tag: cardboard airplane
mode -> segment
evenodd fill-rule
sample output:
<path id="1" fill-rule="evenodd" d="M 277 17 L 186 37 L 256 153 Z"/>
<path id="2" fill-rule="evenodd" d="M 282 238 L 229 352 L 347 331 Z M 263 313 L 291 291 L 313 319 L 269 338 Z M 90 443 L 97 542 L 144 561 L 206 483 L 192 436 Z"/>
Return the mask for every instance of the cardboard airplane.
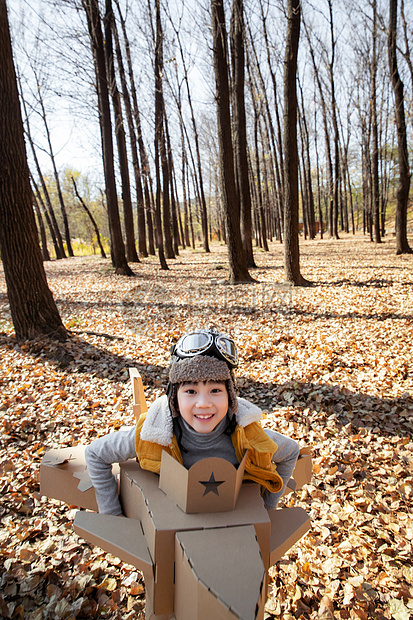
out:
<path id="1" fill-rule="evenodd" d="M 307 513 L 300 507 L 266 510 L 257 484 L 242 481 L 246 457 L 237 468 L 223 459 L 207 457 L 187 470 L 164 451 L 162 458 L 160 476 L 142 469 L 134 459 L 114 467 L 115 476 L 119 472 L 119 490 L 124 516 L 96 514 L 97 506 L 94 490 L 87 473 L 83 446 L 47 451 L 40 468 L 40 486 L 42 494 L 87 509 L 76 512 L 74 528 L 78 535 L 143 571 L 146 591 L 146 620 L 263 620 L 267 594 L 267 570 L 296 542 L 307 532 L 311 524 Z M 309 449 L 303 448 L 286 493 L 311 481 L 312 464 Z M 147 409 L 141 378 L 136 369 L 130 369 L 134 403 L 133 408 L 136 418 Z"/>

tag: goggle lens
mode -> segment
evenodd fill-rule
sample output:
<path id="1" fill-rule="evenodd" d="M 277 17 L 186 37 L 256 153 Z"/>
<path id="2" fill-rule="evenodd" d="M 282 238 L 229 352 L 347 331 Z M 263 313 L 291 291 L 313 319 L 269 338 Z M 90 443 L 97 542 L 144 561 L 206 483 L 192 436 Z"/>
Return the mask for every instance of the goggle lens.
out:
<path id="1" fill-rule="evenodd" d="M 202 332 L 198 333 L 186 334 L 178 344 L 179 349 L 186 354 L 199 352 L 207 348 L 211 344 L 212 340 L 211 335 Z"/>
<path id="2" fill-rule="evenodd" d="M 234 342 L 226 337 L 219 337 L 216 342 L 218 347 L 224 355 L 228 356 L 232 361 L 236 361 L 238 357 L 237 354 L 237 350 Z"/>

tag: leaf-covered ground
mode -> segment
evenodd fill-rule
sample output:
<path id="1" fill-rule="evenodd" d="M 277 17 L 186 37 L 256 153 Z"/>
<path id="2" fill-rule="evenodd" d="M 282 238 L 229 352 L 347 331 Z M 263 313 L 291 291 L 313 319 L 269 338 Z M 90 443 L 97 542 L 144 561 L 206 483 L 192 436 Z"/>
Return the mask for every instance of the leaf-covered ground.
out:
<path id="1" fill-rule="evenodd" d="M 66 343 L 42 340 L 17 344 L 13 337 L 3 276 L 0 285 L 1 372 L 0 419 L 2 429 L 0 461 L 1 507 L 0 615 L 5 618 L 32 620 L 64 618 L 144 618 L 145 585 L 139 571 L 79 539 L 72 531 L 74 508 L 39 496 L 38 466 L 46 449 L 88 442 L 123 425 L 133 424 L 127 366 L 137 366 L 143 377 L 149 402 L 165 388 L 170 345 L 184 329 L 213 323 L 236 338 L 242 356 L 237 378 L 241 395 L 259 404 L 266 413 L 265 423 L 313 447 L 314 473 L 312 483 L 292 498 L 311 514 L 312 530 L 270 571 L 270 596 L 266 608 L 267 618 L 384 619 L 407 620 L 413 613 L 413 456 L 413 378 L 412 349 L 413 335 L 412 256 L 396 257 L 392 238 L 378 246 L 361 237 L 301 243 L 302 274 L 314 283 L 313 287 L 292 290 L 283 286 L 282 247 L 273 243 L 270 253 L 256 252 L 258 285 L 226 286 L 226 247 L 215 245 L 210 255 L 188 250 L 170 264 L 170 271 L 162 272 L 155 257 L 134 266 L 136 278 L 116 277 L 107 261 L 93 257 L 56 261 L 45 265 L 50 285 L 66 326 L 74 333 Z"/>

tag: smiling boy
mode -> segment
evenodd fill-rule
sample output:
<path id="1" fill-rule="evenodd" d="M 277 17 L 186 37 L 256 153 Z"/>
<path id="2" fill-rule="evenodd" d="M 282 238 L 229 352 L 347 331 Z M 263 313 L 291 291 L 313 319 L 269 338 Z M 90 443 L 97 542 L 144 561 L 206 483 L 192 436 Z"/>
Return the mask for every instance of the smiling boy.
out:
<path id="1" fill-rule="evenodd" d="M 159 474 L 162 452 L 166 451 L 187 468 L 201 459 L 209 457 L 220 457 L 237 466 L 248 450 L 243 479 L 255 481 L 261 485 L 264 502 L 267 510 L 275 507 L 294 469 L 299 453 L 299 446 L 295 441 L 272 430 L 261 428 L 262 412 L 256 405 L 236 396 L 233 370 L 238 364 L 237 351 L 233 340 L 214 330 L 200 330 L 184 334 L 172 350 L 168 392 L 153 402 L 147 413 L 139 418 L 136 429 L 109 434 L 95 441 L 87 447 L 85 453 L 89 474 L 95 489 L 100 513 L 121 514 L 116 481 L 111 472 L 112 464 L 137 457 L 142 468 Z"/>
<path id="2" fill-rule="evenodd" d="M 228 410 L 228 394 L 224 383 L 214 381 L 202 382 L 204 383 L 190 382 L 185 382 L 178 387 L 177 397 L 180 414 L 187 424 L 200 434 L 209 433 L 226 417 Z"/>

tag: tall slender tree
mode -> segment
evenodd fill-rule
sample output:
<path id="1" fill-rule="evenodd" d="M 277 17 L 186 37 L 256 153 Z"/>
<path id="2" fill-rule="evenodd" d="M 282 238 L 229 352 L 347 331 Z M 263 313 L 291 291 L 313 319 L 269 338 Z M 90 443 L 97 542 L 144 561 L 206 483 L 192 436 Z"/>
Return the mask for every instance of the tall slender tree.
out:
<path id="1" fill-rule="evenodd" d="M 101 19 L 97 0 L 82 0 L 82 4 L 85 10 L 91 47 L 93 55 L 97 86 L 99 117 L 101 135 L 107 206 L 111 246 L 111 255 L 112 263 L 117 274 L 130 276 L 134 275 L 127 262 L 122 234 L 116 188 L 111 116 L 110 111 L 107 74 L 106 67 L 104 41 L 101 24 Z"/>
<path id="2" fill-rule="evenodd" d="M 32 197 L 33 195 L 33 204 L 36 214 L 38 222 L 38 225 L 40 233 L 41 244 L 42 256 L 44 262 L 51 260 L 47 245 L 47 241 L 46 232 L 39 204 L 35 195 L 33 191 Z"/>
<path id="3" fill-rule="evenodd" d="M 18 83 L 22 106 L 24 113 L 26 126 L 25 130 L 25 134 L 31 147 L 32 154 L 42 188 L 45 202 L 45 207 L 48 218 L 48 223 L 50 220 L 50 229 L 54 244 L 56 256 L 57 259 L 67 258 L 66 257 L 63 241 L 56 219 L 52 204 L 40 166 L 31 132 L 26 103 L 23 96 L 20 79 L 18 75 Z M 36 187 L 36 195 L 40 199 L 42 198 Z"/>
<path id="4" fill-rule="evenodd" d="M 333 11 L 332 0 L 328 0 L 330 29 L 331 51 L 331 57 L 328 63 L 328 70 L 330 83 L 331 111 L 334 137 L 333 141 L 334 147 L 334 179 L 333 208 L 332 219 L 331 234 L 335 239 L 339 239 L 338 232 L 339 189 L 340 169 L 339 140 L 339 135 L 337 113 L 336 89 L 335 82 L 334 67 L 336 56 L 336 42 L 334 30 Z"/>
<path id="5" fill-rule="evenodd" d="M 328 197 L 327 218 L 330 237 L 334 236 L 333 230 L 334 228 L 334 186 L 333 165 L 331 152 L 330 135 L 328 124 L 327 109 L 327 105 L 324 94 L 324 88 L 323 88 L 319 71 L 316 61 L 314 49 L 311 39 L 309 30 L 305 21 L 303 22 L 304 27 L 311 57 L 315 80 L 318 88 L 322 111 L 323 125 L 325 141 L 325 146 L 327 162 L 328 190 Z"/>
<path id="6" fill-rule="evenodd" d="M 161 182 L 162 143 L 164 147 L 164 106 L 162 84 L 163 52 L 162 31 L 160 17 L 160 5 L 159 0 L 155 0 L 156 15 L 155 54 L 154 73 L 155 71 L 155 161 L 156 183 L 156 198 L 155 217 L 157 236 L 158 253 L 161 267 L 164 271 L 168 269 L 165 257 L 164 242 L 162 231 L 161 204 L 162 191 Z M 167 181 L 164 176 L 164 191 Z M 170 235 L 170 226 L 168 229 Z M 172 244 L 170 249 L 172 250 Z"/>
<path id="7" fill-rule="evenodd" d="M 144 257 L 148 255 L 146 243 L 145 224 L 145 214 L 143 193 L 141 179 L 141 174 L 138 153 L 136 133 L 133 121 L 133 115 L 131 101 L 127 83 L 121 47 L 115 18 L 111 20 L 112 28 L 115 44 L 118 71 L 121 81 L 123 99 L 126 115 L 128 127 L 133 169 L 134 171 L 136 196 L 138 228 L 138 245 L 139 253 Z"/>
<path id="8" fill-rule="evenodd" d="M 299 203 L 298 180 L 297 112 L 297 65 L 299 42 L 301 9 L 300 0 L 288 0 L 288 21 L 285 54 L 284 59 L 284 194 L 284 256 L 285 280 L 288 284 L 302 286 L 310 283 L 301 276 L 300 266 L 299 237 Z"/>
<path id="9" fill-rule="evenodd" d="M 131 97 L 133 105 L 133 115 L 135 123 L 136 134 L 141 162 L 141 174 L 145 203 L 148 238 L 148 248 L 149 254 L 154 255 L 155 253 L 153 234 L 153 223 L 152 218 L 153 210 L 151 196 L 149 185 L 152 189 L 152 182 L 149 163 L 142 134 L 142 130 L 135 83 L 133 67 L 129 41 L 126 28 L 126 24 L 118 0 L 115 0 L 120 21 L 124 40 L 128 71 Z M 138 227 L 143 224 L 142 219 L 139 218 L 139 206 L 138 208 Z M 138 234 L 138 243 L 139 251 L 141 251 L 141 247 L 139 243 L 141 233 L 139 229 Z M 145 257 L 145 251 L 141 252 Z"/>
<path id="10" fill-rule="evenodd" d="M 49 150 L 49 154 L 52 164 L 56 187 L 63 223 L 67 250 L 70 257 L 74 257 L 73 249 L 72 249 L 70 232 L 66 206 L 64 201 L 59 176 L 57 169 L 48 122 L 40 84 L 37 73 L 34 72 L 39 103 L 41 111 L 41 115 L 45 128 Z"/>
<path id="11" fill-rule="evenodd" d="M 397 131 L 398 147 L 399 181 L 398 179 L 396 212 L 395 221 L 396 243 L 396 254 L 412 253 L 413 251 L 410 247 L 407 238 L 407 208 L 410 185 L 410 178 L 407 141 L 407 136 L 404 106 L 404 85 L 402 81 L 398 70 L 397 55 L 397 0 L 389 0 L 389 9 L 388 50 L 390 74 L 394 93 L 395 103 L 395 119 Z"/>
<path id="12" fill-rule="evenodd" d="M 204 185 L 199 142 L 199 136 L 192 99 L 189 81 L 187 64 L 185 58 L 179 30 L 174 24 L 171 16 L 169 16 L 174 30 L 180 53 L 182 67 L 187 94 L 187 98 L 190 110 L 197 160 L 197 182 L 201 205 L 201 224 L 202 228 L 203 244 L 205 252 L 209 252 L 208 227 L 208 219 L 205 195 L 204 189 Z"/>
<path id="13" fill-rule="evenodd" d="M 42 335 L 49 335 L 61 339 L 66 338 L 67 334 L 47 282 L 42 260 L 32 203 L 32 194 L 25 146 L 22 120 L 10 37 L 6 1 L 0 0 L 0 99 L 0 248 L 6 281 L 9 304 L 17 339 L 30 339 Z"/>
<path id="14" fill-rule="evenodd" d="M 126 145 L 126 139 L 119 91 L 117 85 L 114 62 L 113 45 L 113 41 L 112 32 L 114 28 L 114 18 L 111 0 L 105 0 L 105 15 L 104 19 L 105 39 L 105 52 L 109 91 L 111 96 L 115 122 L 115 133 L 117 145 L 120 175 L 121 179 L 124 224 L 126 243 L 126 257 L 129 262 L 140 262 L 136 251 L 134 227 L 134 220 L 132 206 L 130 183 L 129 166 Z"/>
<path id="15" fill-rule="evenodd" d="M 228 70 L 228 54 L 227 33 L 223 0 L 211 0 L 211 11 L 213 42 L 213 53 L 216 88 L 216 97 L 220 167 L 221 171 L 222 195 L 226 217 L 227 239 L 230 271 L 228 280 L 233 284 L 253 281 L 249 273 L 241 236 L 238 197 L 236 189 L 233 148 L 231 132 L 230 96 Z"/>
<path id="16" fill-rule="evenodd" d="M 253 254 L 252 241 L 252 208 L 248 169 L 247 150 L 247 134 L 245 104 L 245 57 L 244 44 L 245 40 L 244 9 L 243 0 L 233 0 L 230 32 L 233 87 L 233 121 L 234 151 L 236 174 L 236 179 L 240 205 L 241 234 L 248 267 L 256 267 Z"/>
<path id="17" fill-rule="evenodd" d="M 373 17 L 372 26 L 372 48 L 371 71 L 371 85 L 370 100 L 371 112 L 372 134 L 372 203 L 374 230 L 374 241 L 381 244 L 380 223 L 380 205 L 379 182 L 379 154 L 378 131 L 377 106 L 376 98 L 377 96 L 377 89 L 376 85 L 377 79 L 377 0 L 372 0 Z"/>

